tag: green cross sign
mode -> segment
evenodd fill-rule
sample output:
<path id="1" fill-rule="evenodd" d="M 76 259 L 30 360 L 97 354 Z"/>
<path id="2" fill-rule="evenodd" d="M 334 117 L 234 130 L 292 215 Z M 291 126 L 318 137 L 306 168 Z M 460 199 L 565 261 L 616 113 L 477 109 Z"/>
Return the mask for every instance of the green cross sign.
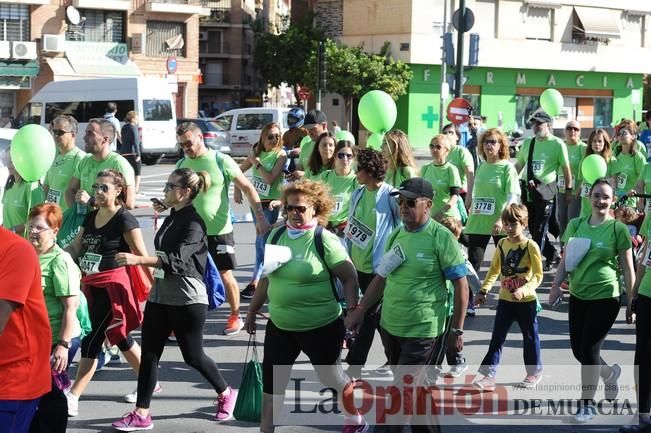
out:
<path id="1" fill-rule="evenodd" d="M 428 129 L 432 129 L 435 121 L 439 120 L 439 115 L 436 113 L 434 113 L 434 107 L 430 105 L 428 106 L 427 107 L 427 112 L 421 115 L 421 119 L 426 122 L 427 122 L 427 127 Z"/>

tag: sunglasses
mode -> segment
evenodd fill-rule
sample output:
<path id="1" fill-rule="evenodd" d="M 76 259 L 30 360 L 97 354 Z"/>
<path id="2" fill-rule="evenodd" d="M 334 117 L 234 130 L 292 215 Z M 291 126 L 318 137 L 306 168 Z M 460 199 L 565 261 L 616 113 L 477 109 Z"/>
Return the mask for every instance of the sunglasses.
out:
<path id="1" fill-rule="evenodd" d="M 345 159 L 349 159 L 349 160 L 354 158 L 353 154 L 343 153 L 337 153 L 337 158 L 341 160 Z"/>
<path id="2" fill-rule="evenodd" d="M 183 142 L 179 142 L 178 145 L 181 147 L 189 147 L 193 145 L 193 140 L 191 139 Z"/>
<path id="3" fill-rule="evenodd" d="M 182 186 L 180 185 L 168 182 L 167 181 L 164 185 L 164 187 L 163 191 L 170 191 L 174 189 L 175 188 L 182 188 Z"/>
<path id="4" fill-rule="evenodd" d="M 442 145 L 438 144 L 430 144 L 429 147 L 430 149 L 435 150 L 440 150 L 444 147 Z"/>
<path id="5" fill-rule="evenodd" d="M 416 206 L 417 200 L 418 199 L 404 199 L 400 198 L 399 200 L 398 198 L 398 205 L 401 207 L 406 204 L 409 208 L 413 208 Z"/>
<path id="6" fill-rule="evenodd" d="M 109 190 L 109 186 L 105 184 L 93 184 L 92 187 L 93 190 L 102 192 L 103 193 L 107 193 Z"/>
<path id="7" fill-rule="evenodd" d="M 630 132 L 630 131 L 623 129 L 625 130 L 621 130 L 618 134 L 619 136 L 632 135 Z"/>
<path id="8" fill-rule="evenodd" d="M 485 139 L 483 142 L 484 145 L 495 145 L 499 142 L 497 140 L 493 139 Z"/>
<path id="9" fill-rule="evenodd" d="M 299 213 L 304 214 L 308 208 L 308 206 L 301 206 L 285 205 L 284 208 L 285 212 L 289 213 L 294 211 L 298 211 Z"/>
<path id="10" fill-rule="evenodd" d="M 574 131 L 579 132 L 580 130 L 580 128 L 576 127 L 569 126 L 565 128 L 568 131 Z"/>
<path id="11" fill-rule="evenodd" d="M 267 134 L 267 139 L 271 141 L 274 141 L 280 138 L 280 135 L 278 134 L 269 134 L 268 136 Z"/>
<path id="12" fill-rule="evenodd" d="M 58 136 L 62 136 L 67 133 L 69 133 L 72 131 L 68 131 L 61 129 L 53 129 L 52 132 L 53 135 Z"/>

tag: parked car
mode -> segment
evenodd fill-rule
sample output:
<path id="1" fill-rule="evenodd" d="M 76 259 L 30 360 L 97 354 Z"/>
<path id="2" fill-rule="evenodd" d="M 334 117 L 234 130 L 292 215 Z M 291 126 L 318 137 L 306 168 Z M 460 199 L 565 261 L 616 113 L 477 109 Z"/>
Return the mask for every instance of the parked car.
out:
<path id="1" fill-rule="evenodd" d="M 4 159 L 4 153 L 9 147 L 13 138 L 17 131 L 16 129 L 0 128 L 0 225 L 2 222 L 2 205 L 1 198 L 3 197 L 4 191 L 8 176 L 8 170 L 5 164 Z"/>
<path id="2" fill-rule="evenodd" d="M 261 130 L 266 123 L 273 122 L 277 122 L 280 126 L 280 131 L 281 135 L 288 129 L 287 116 L 290 108 L 255 107 L 229 110 L 219 115 L 214 119 L 217 124 L 230 134 L 230 142 L 233 156 L 247 156 L 251 148 L 259 139 Z"/>
<path id="3" fill-rule="evenodd" d="M 200 119 L 180 118 L 176 120 L 178 125 L 184 122 L 192 122 L 198 125 L 202 132 L 205 145 L 209 148 L 227 154 L 231 154 L 230 138 L 229 133 L 225 131 L 215 120 L 199 118 Z M 179 155 L 183 157 L 183 151 L 179 148 Z"/>

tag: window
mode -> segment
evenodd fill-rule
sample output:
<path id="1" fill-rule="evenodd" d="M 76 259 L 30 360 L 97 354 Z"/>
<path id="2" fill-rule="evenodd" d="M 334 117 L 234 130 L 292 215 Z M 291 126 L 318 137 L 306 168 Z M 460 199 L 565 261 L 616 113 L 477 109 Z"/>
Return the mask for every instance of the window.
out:
<path id="1" fill-rule="evenodd" d="M 268 123 L 273 122 L 273 114 L 269 113 L 250 113 L 248 114 L 243 114 L 239 115 L 237 119 L 236 130 L 260 130 L 264 125 Z"/>
<path id="2" fill-rule="evenodd" d="M 594 128 L 610 128 L 612 120 L 612 98 L 596 97 L 594 100 Z"/>
<path id="3" fill-rule="evenodd" d="M 30 16 L 29 5 L 5 3 L 0 3 L 0 40 L 7 41 L 30 41 Z"/>
<path id="4" fill-rule="evenodd" d="M 205 67 L 204 82 L 205 85 L 216 86 L 223 85 L 224 81 L 223 78 L 223 66 L 221 62 L 207 62 Z"/>
<path id="5" fill-rule="evenodd" d="M 69 25 L 66 34 L 66 40 L 74 41 L 95 42 L 125 42 L 125 12 L 115 11 L 80 9 L 80 14 L 86 18 L 80 25 Z"/>
<path id="6" fill-rule="evenodd" d="M 531 115 L 535 110 L 539 108 L 539 96 L 521 95 L 516 95 L 516 122 L 515 129 L 520 128 L 527 128 L 527 121 Z"/>
<path id="7" fill-rule="evenodd" d="M 230 131 L 233 118 L 233 116 L 231 115 L 225 115 L 227 116 L 220 117 L 214 120 L 221 128 L 226 131 Z"/>
<path id="8" fill-rule="evenodd" d="M 185 44 L 182 39 L 177 45 L 179 36 L 185 38 L 185 27 L 184 23 L 157 21 L 147 21 L 146 50 L 146 55 L 150 57 L 163 57 L 174 56 L 185 57 Z M 176 49 L 175 45 L 182 46 Z"/>
<path id="9" fill-rule="evenodd" d="M 134 100 L 107 100 L 105 101 L 59 102 L 49 102 L 45 104 L 45 123 L 48 124 L 57 116 L 61 114 L 67 114 L 73 116 L 79 123 L 85 123 L 94 118 L 102 118 L 106 112 L 106 105 L 110 102 L 116 102 L 118 109 L 118 115 L 123 115 L 130 111 L 134 110 Z"/>
<path id="10" fill-rule="evenodd" d="M 546 8 L 528 7 L 526 14 L 526 39 L 531 40 L 541 40 L 552 41 L 552 36 L 553 10 Z"/>
<path id="11" fill-rule="evenodd" d="M 144 99 L 143 101 L 144 121 L 167 121 L 172 119 L 172 108 L 170 100 Z"/>

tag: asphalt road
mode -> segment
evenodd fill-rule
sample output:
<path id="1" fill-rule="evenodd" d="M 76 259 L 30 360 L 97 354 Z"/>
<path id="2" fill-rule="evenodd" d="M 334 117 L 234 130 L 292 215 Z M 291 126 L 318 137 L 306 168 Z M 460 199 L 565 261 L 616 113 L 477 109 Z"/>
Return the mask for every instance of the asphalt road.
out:
<path id="1" fill-rule="evenodd" d="M 572 387 L 578 383 L 579 371 L 570 349 L 567 322 L 567 304 L 554 311 L 546 307 L 538 314 L 544 372 L 540 388 L 534 391 L 519 391 L 510 386 L 524 377 L 522 361 L 522 339 L 517 325 L 513 326 L 506 342 L 497 379 L 508 401 L 519 401 L 518 407 L 509 406 L 509 410 L 486 416 L 460 417 L 461 407 L 464 403 L 478 397 L 486 405 L 487 397 L 464 393 L 474 376 L 488 346 L 496 303 L 495 288 L 486 306 L 478 310 L 476 317 L 466 319 L 465 354 L 471 367 L 460 378 L 446 380 L 456 416 L 443 417 L 443 422 L 457 425 L 443 425 L 442 432 L 615 432 L 619 424 L 630 418 L 630 410 L 626 410 L 626 398 L 635 407 L 631 381 L 634 344 L 634 328 L 625 323 L 624 310 L 620 311 L 617 321 L 605 343 L 602 354 L 607 363 L 618 362 L 623 368 L 619 401 L 623 409 L 615 410 L 606 405 L 603 410 L 624 414 L 620 417 L 604 416 L 590 426 L 580 426 L 570 423 L 570 415 L 562 412 L 549 412 L 563 399 L 576 399 L 580 394 Z M 184 364 L 176 343 L 169 343 L 160 363 L 159 376 L 163 391 L 154 397 L 151 408 L 156 432 L 252 432 L 259 432 L 259 428 L 251 423 L 232 421 L 219 424 L 213 421 L 215 393 L 199 374 Z M 111 431 L 110 423 L 132 409 L 134 405 L 122 402 L 122 396 L 135 390 L 136 377 L 124 361 L 116 365 L 110 365 L 98 372 L 80 401 L 78 417 L 70 419 L 68 432 L 79 433 Z M 206 352 L 217 362 L 227 381 L 239 388 L 249 336 L 243 332 L 232 337 L 221 334 L 229 309 L 225 305 L 209 314 L 205 331 Z M 152 167 L 144 167 L 141 191 L 145 196 L 138 198 L 138 207 L 134 212 L 140 221 L 149 250 L 153 251 L 154 217 L 148 198 L 161 196 L 162 186 L 174 165 L 163 163 Z M 254 262 L 255 230 L 250 222 L 235 223 L 236 254 L 239 265 L 235 275 L 242 289 L 248 282 Z M 278 432 L 310 432 L 341 431 L 339 417 L 329 418 L 308 414 L 292 426 L 277 428 Z M 387 379 L 373 375 L 373 369 L 385 362 L 380 341 L 376 337 L 363 379 L 379 384 L 388 385 Z M 546 302 L 553 273 L 548 273 L 538 292 L 542 303 Z M 301 356 L 295 370 L 309 375 L 310 368 L 305 357 Z M 235 214 L 245 218 L 248 209 L 244 206 L 235 206 Z M 262 343 L 264 336 L 264 321 L 260 320 L 257 341 Z M 493 253 L 492 245 L 487 251 L 482 276 Z M 329 425 L 310 427 L 304 425 L 323 424 L 324 420 L 331 421 Z M 248 303 L 242 302 L 242 311 L 246 311 Z M 541 410 L 525 409 L 532 406 Z"/>

